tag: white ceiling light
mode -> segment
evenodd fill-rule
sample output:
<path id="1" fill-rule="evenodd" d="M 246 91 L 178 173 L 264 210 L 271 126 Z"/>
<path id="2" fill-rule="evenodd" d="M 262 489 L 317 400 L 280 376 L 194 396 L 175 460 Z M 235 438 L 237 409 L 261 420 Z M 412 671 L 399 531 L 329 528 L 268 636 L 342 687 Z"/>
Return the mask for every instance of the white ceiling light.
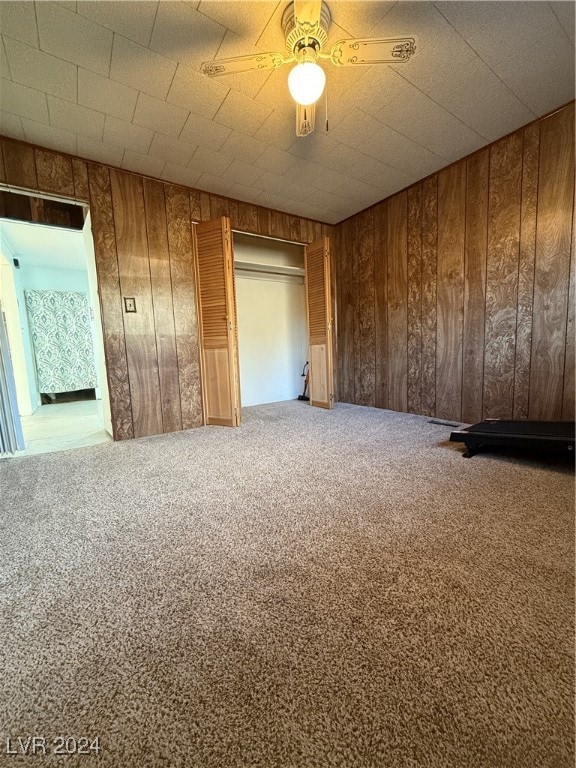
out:
<path id="1" fill-rule="evenodd" d="M 288 79 L 288 87 L 291 95 L 295 102 L 303 106 L 308 106 L 314 104 L 320 97 L 324 90 L 326 82 L 326 76 L 322 68 L 314 60 L 304 60 L 297 64 L 290 72 Z"/>

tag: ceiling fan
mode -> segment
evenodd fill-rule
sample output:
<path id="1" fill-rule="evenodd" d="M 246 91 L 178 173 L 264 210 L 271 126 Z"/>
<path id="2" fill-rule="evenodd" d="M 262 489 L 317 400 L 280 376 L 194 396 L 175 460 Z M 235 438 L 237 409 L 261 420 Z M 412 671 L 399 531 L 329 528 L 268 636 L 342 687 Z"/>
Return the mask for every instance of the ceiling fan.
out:
<path id="1" fill-rule="evenodd" d="M 389 38 L 345 39 L 337 41 L 330 49 L 326 51 L 331 15 L 328 5 L 322 0 L 293 0 L 283 12 L 282 27 L 286 41 L 287 54 L 278 52 L 260 53 L 205 62 L 201 66 L 202 73 L 210 77 L 215 77 L 252 71 L 274 69 L 286 64 L 297 62 L 288 77 L 289 90 L 297 105 L 296 120 L 296 136 L 304 136 L 314 131 L 315 115 L 315 104 L 323 92 L 326 80 L 325 74 L 317 60 L 328 60 L 337 67 L 380 64 L 395 64 L 408 61 L 417 49 L 415 37 Z"/>

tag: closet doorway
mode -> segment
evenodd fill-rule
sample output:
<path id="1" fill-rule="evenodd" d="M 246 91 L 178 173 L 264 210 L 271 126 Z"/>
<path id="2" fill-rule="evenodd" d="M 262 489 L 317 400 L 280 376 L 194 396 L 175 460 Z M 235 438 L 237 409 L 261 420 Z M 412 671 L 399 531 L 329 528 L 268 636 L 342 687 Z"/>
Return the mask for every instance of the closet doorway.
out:
<path id="1" fill-rule="evenodd" d="M 305 379 L 302 375 L 308 361 L 308 341 L 305 288 L 304 247 L 294 243 L 235 232 L 233 236 L 240 374 L 241 406 L 248 406 L 295 399 L 303 393 Z"/>
<path id="2" fill-rule="evenodd" d="M 112 440 L 110 410 L 106 375 L 94 253 L 89 214 L 79 206 L 73 206 L 80 212 L 75 212 L 73 226 L 66 226 L 66 219 L 59 225 L 5 218 L 0 218 L 0 293 L 6 324 L 16 392 L 16 409 L 24 432 L 25 449 L 16 456 L 70 449 Z M 24 200 L 17 203 L 25 210 Z M 10 194 L 10 198 L 27 196 Z"/>

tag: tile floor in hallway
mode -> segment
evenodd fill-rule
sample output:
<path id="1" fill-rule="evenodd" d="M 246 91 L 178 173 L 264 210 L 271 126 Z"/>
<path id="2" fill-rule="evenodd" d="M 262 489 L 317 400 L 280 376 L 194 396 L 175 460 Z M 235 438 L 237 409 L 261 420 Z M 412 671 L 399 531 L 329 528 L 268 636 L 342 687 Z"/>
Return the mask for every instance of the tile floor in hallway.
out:
<path id="1" fill-rule="evenodd" d="M 73 402 L 41 405 L 32 415 L 21 418 L 26 446 L 26 450 L 17 452 L 16 457 L 73 449 L 111 441 L 111 436 L 105 431 L 100 414 L 101 404 L 98 400 L 85 400 Z"/>

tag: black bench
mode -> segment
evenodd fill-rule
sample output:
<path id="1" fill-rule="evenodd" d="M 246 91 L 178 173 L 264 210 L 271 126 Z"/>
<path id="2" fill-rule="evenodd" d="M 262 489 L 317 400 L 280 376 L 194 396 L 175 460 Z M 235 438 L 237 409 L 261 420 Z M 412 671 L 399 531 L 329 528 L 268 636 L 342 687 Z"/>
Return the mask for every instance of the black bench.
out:
<path id="1" fill-rule="evenodd" d="M 469 458 L 483 448 L 493 446 L 550 450 L 574 453 L 576 424 L 572 422 L 487 419 L 481 422 L 451 433 L 450 440 L 456 442 L 463 442 L 466 446 L 467 451 L 463 454 L 465 458 Z"/>

